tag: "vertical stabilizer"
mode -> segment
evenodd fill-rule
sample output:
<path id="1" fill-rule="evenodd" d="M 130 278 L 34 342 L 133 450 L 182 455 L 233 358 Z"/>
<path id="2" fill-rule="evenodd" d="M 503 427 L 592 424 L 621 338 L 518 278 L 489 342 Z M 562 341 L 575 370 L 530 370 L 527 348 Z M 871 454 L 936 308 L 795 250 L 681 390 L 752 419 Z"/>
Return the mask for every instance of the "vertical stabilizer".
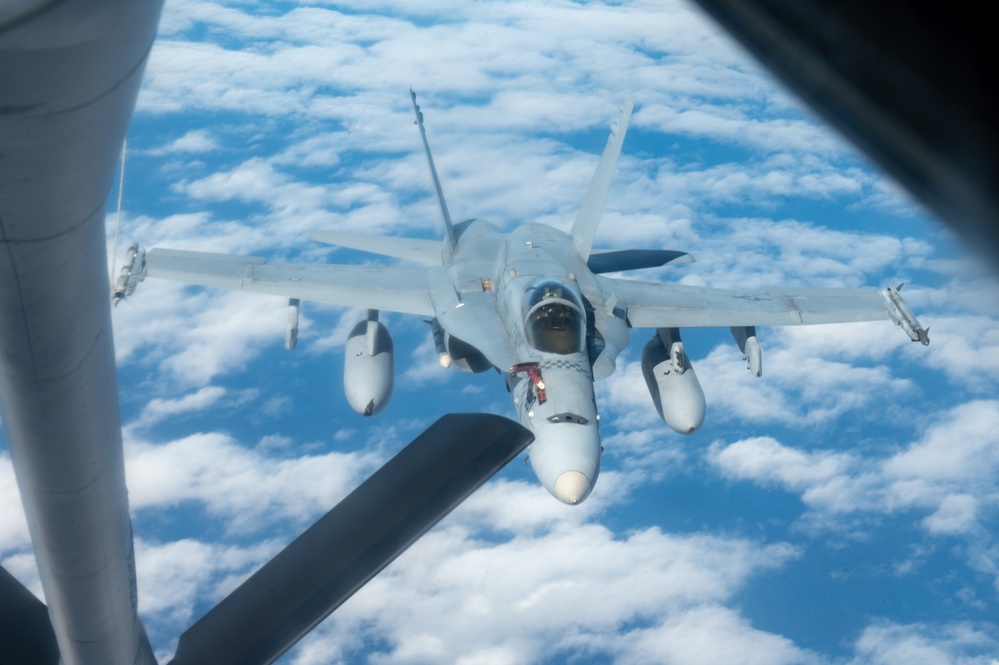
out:
<path id="1" fill-rule="evenodd" d="M 446 203 L 440 182 L 431 153 L 423 122 L 423 115 L 416 101 L 416 94 L 411 88 L 410 91 L 416 119 L 416 123 L 419 128 L 433 182 L 434 187 L 446 233 L 449 244 L 452 250 L 455 248 L 456 240 L 454 229 Z"/>
<path id="2" fill-rule="evenodd" d="M 610 135 L 581 207 L 575 219 L 570 233 L 574 246 L 581 257 L 585 260 L 589 257 L 597 227 L 603 210 L 606 197 L 630 120 L 634 104 L 629 100 L 620 107 L 620 114 L 611 126 Z"/>

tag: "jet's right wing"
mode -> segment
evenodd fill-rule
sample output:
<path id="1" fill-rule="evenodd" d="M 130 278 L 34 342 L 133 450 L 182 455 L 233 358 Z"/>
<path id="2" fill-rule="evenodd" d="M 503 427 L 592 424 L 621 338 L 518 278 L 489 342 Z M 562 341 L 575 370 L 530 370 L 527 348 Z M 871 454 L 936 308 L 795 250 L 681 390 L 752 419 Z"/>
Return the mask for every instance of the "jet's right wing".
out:
<path id="1" fill-rule="evenodd" d="M 144 267 L 135 266 L 142 278 L 149 276 L 204 286 L 239 290 L 341 305 L 434 317 L 435 313 L 430 296 L 429 281 L 432 271 L 447 268 L 372 265 L 367 266 L 317 264 L 292 264 L 272 263 L 261 257 L 230 255 L 156 248 L 144 254 Z"/>
<path id="2" fill-rule="evenodd" d="M 880 293 L 874 289 L 773 287 L 762 291 L 735 290 L 676 284 L 649 283 L 598 276 L 597 280 L 608 303 L 625 312 L 629 325 L 636 328 L 781 326 L 890 320 L 901 326 L 913 341 L 929 344 L 927 330 L 922 327 L 896 289 L 891 287 Z"/>

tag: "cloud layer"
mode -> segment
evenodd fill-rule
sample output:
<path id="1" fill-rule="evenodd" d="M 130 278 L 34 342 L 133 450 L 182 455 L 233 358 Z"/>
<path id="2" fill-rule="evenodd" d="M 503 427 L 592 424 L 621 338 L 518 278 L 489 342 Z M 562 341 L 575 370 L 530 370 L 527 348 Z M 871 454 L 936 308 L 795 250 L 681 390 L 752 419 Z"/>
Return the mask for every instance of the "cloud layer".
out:
<path id="1" fill-rule="evenodd" d="M 507 230 L 528 221 L 570 227 L 620 101 L 634 99 L 636 110 L 597 240 L 601 246 L 681 249 L 695 254 L 697 263 L 648 271 L 640 278 L 724 287 L 897 285 L 931 333 L 931 346 L 912 345 L 891 323 L 760 330 L 765 376 L 752 378 L 727 330 L 684 330 L 684 340 L 708 399 L 708 423 L 692 438 L 676 436 L 657 419 L 637 361 L 649 331 L 637 331 L 614 376 L 597 386 L 606 461 L 595 494 L 576 510 L 556 504 L 518 459 L 333 615 L 281 663 L 342 663 L 923 663 L 994 665 L 999 648 L 999 545 L 996 541 L 999 458 L 999 286 L 835 134 L 820 126 L 699 12 L 679 2 L 594 3 L 226 3 L 167 2 L 130 135 L 121 238 L 146 245 L 260 255 L 294 262 L 372 262 L 370 256 L 308 242 L 307 232 L 321 227 L 438 239 L 441 234 L 407 91 L 417 89 L 451 211 L 456 218 L 485 217 Z M 161 661 L 167 662 L 183 629 L 443 412 L 513 412 L 501 380 L 493 373 L 471 376 L 440 370 L 423 321 L 387 314 L 396 345 L 397 394 L 378 420 L 350 413 L 341 394 L 343 340 L 362 312 L 304 303 L 300 349 L 283 351 L 284 300 L 208 291 L 150 280 L 114 312 L 131 505 L 137 541 L 140 608 Z M 39 591 L 9 456 L 0 452 L 0 558 L 6 568 Z"/>

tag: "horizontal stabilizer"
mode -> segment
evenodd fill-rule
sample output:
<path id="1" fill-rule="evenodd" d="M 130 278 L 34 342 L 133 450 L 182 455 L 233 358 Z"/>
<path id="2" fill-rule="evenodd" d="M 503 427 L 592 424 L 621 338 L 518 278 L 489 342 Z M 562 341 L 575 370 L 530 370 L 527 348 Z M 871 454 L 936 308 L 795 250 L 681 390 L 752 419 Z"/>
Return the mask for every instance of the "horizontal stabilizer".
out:
<path id="1" fill-rule="evenodd" d="M 525 428 L 503 417 L 485 414 L 450 414 L 441 418 L 182 635 L 172 665 L 226 665 L 272 663 L 528 445 L 534 438 Z"/>
<path id="2" fill-rule="evenodd" d="M 15 578 L 0 566 L 0 662 L 4 665 L 57 665 L 60 660 L 60 654 L 46 606 Z"/>
<path id="3" fill-rule="evenodd" d="M 313 241 L 419 263 L 423 265 L 442 265 L 442 241 L 375 235 L 361 233 L 330 230 L 318 230 L 310 233 L 309 238 Z"/>
<path id="4" fill-rule="evenodd" d="M 674 265 L 694 262 L 694 257 L 687 253 L 673 250 L 659 250 L 633 249 L 631 250 L 620 250 L 594 251 L 590 256 L 587 262 L 590 271 L 596 274 L 659 267 L 667 265 Z"/>

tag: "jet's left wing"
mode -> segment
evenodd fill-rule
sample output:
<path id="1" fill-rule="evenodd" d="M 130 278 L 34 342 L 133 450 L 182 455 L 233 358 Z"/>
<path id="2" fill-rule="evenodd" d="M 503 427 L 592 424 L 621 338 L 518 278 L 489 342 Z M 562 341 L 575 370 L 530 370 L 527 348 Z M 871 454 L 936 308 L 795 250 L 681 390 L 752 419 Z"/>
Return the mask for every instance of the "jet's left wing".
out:
<path id="1" fill-rule="evenodd" d="M 443 267 L 371 266 L 272 263 L 261 257 L 229 255 L 165 249 L 153 249 L 144 254 L 144 267 L 134 267 L 141 275 L 169 279 L 198 285 L 239 290 L 342 305 L 427 316 L 435 316 L 428 285 L 431 270 L 447 270 Z"/>
<path id="2" fill-rule="evenodd" d="M 777 326 L 891 320 L 904 328 L 912 340 L 928 344 L 928 336 L 896 289 L 889 287 L 883 293 L 870 289 L 835 288 L 769 288 L 763 291 L 722 289 L 676 284 L 648 283 L 597 276 L 597 280 L 605 296 L 605 302 L 626 313 L 628 324 L 636 328 Z"/>

